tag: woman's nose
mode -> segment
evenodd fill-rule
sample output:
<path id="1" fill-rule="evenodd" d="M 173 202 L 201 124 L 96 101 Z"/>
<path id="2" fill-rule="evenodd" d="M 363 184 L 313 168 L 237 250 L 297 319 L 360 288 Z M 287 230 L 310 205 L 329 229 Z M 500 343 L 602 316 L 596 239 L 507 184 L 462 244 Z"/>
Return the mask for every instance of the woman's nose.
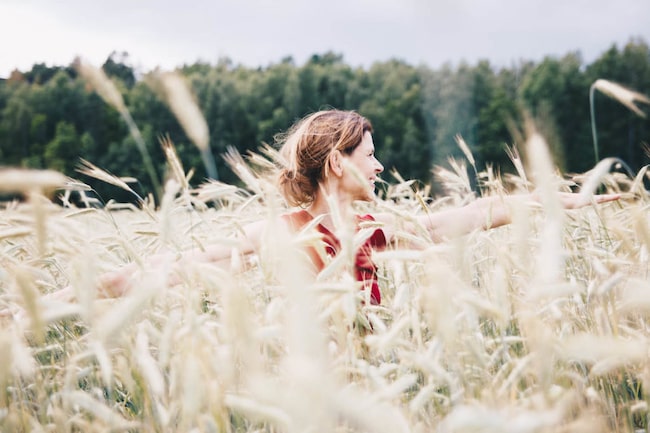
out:
<path id="1" fill-rule="evenodd" d="M 376 167 L 376 172 L 379 173 L 383 172 L 384 168 L 384 167 L 375 157 Z"/>

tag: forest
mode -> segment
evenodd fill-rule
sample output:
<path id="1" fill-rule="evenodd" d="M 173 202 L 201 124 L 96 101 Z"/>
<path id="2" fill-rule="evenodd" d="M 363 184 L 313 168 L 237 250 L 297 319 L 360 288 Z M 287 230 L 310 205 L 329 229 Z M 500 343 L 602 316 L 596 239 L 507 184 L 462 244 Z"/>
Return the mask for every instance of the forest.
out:
<path id="1" fill-rule="evenodd" d="M 435 184 L 431 168 L 449 163 L 447 159 L 461 154 L 454 138 L 460 134 L 469 146 L 480 168 L 490 165 L 502 173 L 514 171 L 506 148 L 519 149 L 524 119 L 531 118 L 549 143 L 559 170 L 580 174 L 594 166 L 597 158 L 618 157 L 636 171 L 648 162 L 647 146 L 650 135 L 650 119 L 633 112 L 600 92 L 590 96 L 590 88 L 597 79 L 606 79 L 646 95 L 650 94 L 650 50 L 645 40 L 632 39 L 623 47 L 612 45 L 590 64 L 584 63 L 579 52 L 571 52 L 559 58 L 549 56 L 538 62 L 523 60 L 508 67 L 495 67 L 486 60 L 473 64 L 445 65 L 436 69 L 423 65 L 410 65 L 398 59 L 375 63 L 368 68 L 352 67 L 338 53 L 315 54 L 301 66 L 289 57 L 264 67 L 247 68 L 226 57 L 213 64 L 200 62 L 177 69 L 187 80 L 209 127 L 209 145 L 216 162 L 219 181 L 233 183 L 238 181 L 222 156 L 230 146 L 242 153 L 256 150 L 264 143 L 273 144 L 275 136 L 307 113 L 326 108 L 357 110 L 372 121 L 377 154 L 387 170 L 384 178 L 390 181 L 390 172 L 426 184 Z M 71 65 L 63 66 L 34 65 L 30 71 L 15 71 L 6 79 L 0 80 L 0 166 L 56 169 L 76 179 L 83 176 L 77 171 L 82 158 L 116 175 L 138 179 L 137 190 L 146 195 L 153 187 L 131 133 L 118 112 L 102 100 Z M 200 155 L 177 120 L 146 77 L 152 72 L 143 73 L 130 66 L 128 53 L 113 52 L 100 68 L 115 82 L 134 121 L 139 128 L 158 175 L 164 179 L 166 158 L 159 142 L 163 136 L 171 139 L 184 166 L 196 170 L 190 183 L 201 184 L 207 177 Z M 129 200 L 122 191 L 86 178 L 103 199 Z M 599 147 L 596 154 L 591 121 L 593 115 Z"/>

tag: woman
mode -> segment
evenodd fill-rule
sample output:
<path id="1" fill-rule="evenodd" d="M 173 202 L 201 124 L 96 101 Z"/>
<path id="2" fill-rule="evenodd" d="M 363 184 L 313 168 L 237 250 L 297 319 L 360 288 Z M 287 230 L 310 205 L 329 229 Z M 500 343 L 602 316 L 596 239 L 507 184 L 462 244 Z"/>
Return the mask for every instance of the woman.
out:
<path id="1" fill-rule="evenodd" d="M 375 199 L 375 184 L 384 167 L 376 158 L 370 122 L 354 111 L 327 110 L 313 113 L 298 122 L 279 138 L 280 154 L 284 161 L 277 180 L 279 188 L 288 205 L 298 209 L 286 213 L 270 228 L 275 230 L 278 226 L 290 234 L 313 225 L 320 235 L 322 242 L 316 246 L 307 246 L 306 251 L 315 272 L 321 271 L 328 261 L 343 250 L 337 233 L 347 223 L 354 231 L 370 221 L 376 227 L 354 253 L 354 276 L 366 293 L 371 304 L 380 304 L 381 298 L 372 252 L 383 248 L 395 240 L 396 228 L 420 232 L 423 227 L 435 242 L 479 229 L 495 228 L 511 222 L 511 209 L 517 202 L 537 200 L 534 195 L 493 196 L 480 198 L 462 207 L 427 213 L 413 218 L 410 222 L 397 221 L 394 214 L 356 215 L 352 203 L 359 201 L 370 202 Z M 207 262 L 228 267 L 233 248 L 214 244 L 202 251 L 189 251 L 179 256 L 173 253 L 152 255 L 144 266 L 148 270 L 157 268 L 166 271 L 170 268 L 168 283 L 180 282 L 179 276 L 188 262 Z M 118 297 L 128 292 L 140 268 L 135 262 L 103 275 L 98 277 L 98 295 L 102 297 Z M 237 248 L 237 253 L 250 254 L 259 251 L 268 220 L 247 225 Z M 593 202 L 602 203 L 619 199 L 619 194 L 596 195 L 590 201 L 578 194 L 558 193 L 563 207 L 569 209 L 585 206 Z M 44 296 L 49 299 L 68 300 L 75 296 L 71 286 Z M 0 316 L 11 314 L 0 311 Z"/>
<path id="2" fill-rule="evenodd" d="M 281 224 L 293 234 L 318 218 L 315 227 L 323 241 L 322 248 L 307 247 L 307 252 L 316 273 L 323 269 L 329 257 L 335 257 L 341 250 L 335 220 L 351 222 L 356 231 L 363 222 L 375 221 L 378 227 L 355 252 L 355 277 L 370 294 L 370 303 L 381 303 L 381 296 L 376 276 L 376 267 L 371 259 L 372 251 L 381 249 L 394 240 L 397 222 L 394 214 L 356 215 L 352 203 L 359 201 L 371 202 L 375 199 L 375 184 L 384 167 L 376 158 L 371 122 L 354 111 L 327 110 L 314 113 L 300 120 L 279 138 L 284 165 L 278 175 L 278 185 L 288 205 L 299 209 L 282 215 Z M 465 206 L 417 216 L 411 224 L 411 230 L 425 228 L 434 241 L 465 234 L 474 230 L 498 227 L 511 222 L 511 208 L 516 201 L 535 200 L 533 195 L 512 195 L 512 196 L 480 198 Z M 138 268 L 132 264 L 117 271 L 101 276 L 100 284 L 106 296 L 119 296 L 129 289 L 131 273 Z M 258 251 L 266 222 L 262 221 L 247 226 L 239 248 L 240 253 L 247 254 Z M 201 252 L 188 252 L 182 257 L 195 261 L 219 263 L 230 258 L 231 249 L 216 244 Z M 559 193 L 564 208 L 575 208 L 590 204 L 577 194 Z M 596 204 L 619 199 L 618 193 L 594 196 Z M 168 262 L 164 255 L 158 255 L 149 263 Z"/>

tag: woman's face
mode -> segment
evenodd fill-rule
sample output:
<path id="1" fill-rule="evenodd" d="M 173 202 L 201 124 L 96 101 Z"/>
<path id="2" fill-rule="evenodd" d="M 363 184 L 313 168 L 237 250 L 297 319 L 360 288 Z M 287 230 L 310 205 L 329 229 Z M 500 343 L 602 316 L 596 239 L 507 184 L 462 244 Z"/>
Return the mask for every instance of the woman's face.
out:
<path id="1" fill-rule="evenodd" d="M 375 157 L 375 149 L 371 133 L 366 131 L 361 142 L 350 155 L 345 157 L 353 166 L 345 170 L 344 181 L 344 187 L 352 196 L 354 200 L 359 200 L 370 201 L 374 199 L 375 183 L 377 179 L 377 175 L 383 171 L 384 167 Z"/>

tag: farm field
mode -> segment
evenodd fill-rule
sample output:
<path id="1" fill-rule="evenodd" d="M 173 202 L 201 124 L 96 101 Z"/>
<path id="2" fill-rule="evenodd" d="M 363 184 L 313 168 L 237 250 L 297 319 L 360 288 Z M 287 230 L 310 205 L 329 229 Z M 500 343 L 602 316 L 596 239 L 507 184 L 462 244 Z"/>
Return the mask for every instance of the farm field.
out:
<path id="1" fill-rule="evenodd" d="M 5 431 L 157 431 L 304 432 L 308 431 L 429 432 L 597 432 L 647 430 L 650 365 L 648 356 L 650 296 L 648 261 L 650 234 L 643 170 L 635 179 L 601 169 L 568 179 L 538 165 L 535 180 L 543 205 L 521 204 L 511 225 L 433 244 L 426 234 L 404 236 L 404 241 L 422 248 L 391 248 L 374 256 L 381 269 L 382 305 L 370 306 L 356 286 L 346 255 L 330 264 L 314 282 L 302 264 L 299 245 L 315 241 L 308 231 L 293 239 L 282 239 L 271 229 L 259 255 L 239 257 L 236 236 L 247 222 L 273 217 L 284 210 L 272 185 L 242 164 L 245 189 L 213 182 L 191 190 L 178 175 L 166 183 L 160 207 L 109 204 L 100 208 L 56 205 L 33 191 L 29 201 L 8 203 L 0 213 L 0 385 L 0 430 Z M 399 214 L 405 221 L 416 214 L 465 203 L 473 199 L 464 164 L 456 162 L 455 169 L 438 171 L 448 193 L 444 198 L 432 198 L 409 182 L 388 183 L 383 197 L 367 207 Z M 561 212 L 552 190 L 594 183 L 624 195 L 620 201 Z M 155 253 L 186 251 L 220 243 L 234 247 L 232 259 L 226 267 L 184 261 L 176 268 L 169 262 L 148 262 Z M 139 265 L 127 295 L 112 300 L 101 297 L 97 276 L 131 262 Z M 534 187 L 524 176 L 501 179 L 492 172 L 478 173 L 482 194 L 512 194 Z M 341 240 L 350 249 L 365 232 Z M 65 287 L 72 296 L 59 295 Z"/>

